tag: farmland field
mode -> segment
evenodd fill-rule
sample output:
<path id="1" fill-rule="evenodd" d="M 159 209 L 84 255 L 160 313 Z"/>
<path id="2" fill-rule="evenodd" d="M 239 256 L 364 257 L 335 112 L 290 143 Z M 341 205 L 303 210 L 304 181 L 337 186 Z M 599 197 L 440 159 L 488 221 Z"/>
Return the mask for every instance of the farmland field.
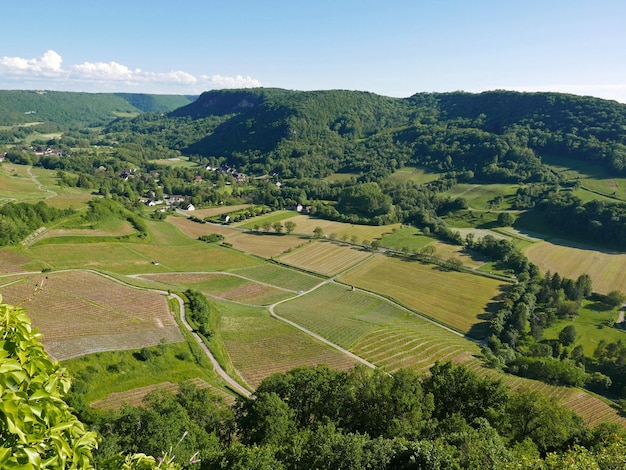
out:
<path id="1" fill-rule="evenodd" d="M 280 257 L 281 262 L 310 271 L 330 276 L 334 275 L 367 258 L 371 253 L 359 248 L 330 242 L 317 241 L 306 245 L 299 249 Z"/>
<path id="2" fill-rule="evenodd" d="M 261 265 L 247 268 L 230 270 L 232 272 L 254 280 L 272 285 L 280 288 L 295 291 L 305 291 L 310 289 L 319 283 L 324 282 L 322 278 L 309 274 L 303 273 L 296 270 L 275 264 L 265 263 Z"/>
<path id="3" fill-rule="evenodd" d="M 190 271 L 206 271 L 210 266 L 210 270 L 224 270 L 257 265 L 263 262 L 234 250 L 197 241 L 188 240 L 188 245 L 166 245 L 131 243 L 69 243 L 33 245 L 28 251 L 54 269 L 88 268 L 124 274 L 130 274 L 151 272 Z"/>
<path id="4" fill-rule="evenodd" d="M 293 295 L 293 291 L 288 291 L 246 279 L 235 275 L 218 273 L 170 273 L 166 274 L 143 275 L 138 278 L 159 282 L 164 287 L 177 289 L 186 288 L 196 290 L 211 296 L 243 303 L 262 306 L 271 304 Z"/>
<path id="5" fill-rule="evenodd" d="M 0 292 L 6 302 L 17 305 L 27 304 L 32 323 L 42 334 L 42 341 L 50 355 L 60 360 L 95 352 L 120 349 L 134 349 L 159 343 L 163 338 L 170 343 L 183 340 L 164 296 L 151 292 L 131 288 L 92 273 L 69 271 L 26 276 L 19 282 L 0 286 Z"/>
<path id="6" fill-rule="evenodd" d="M 465 333 L 470 333 L 481 338 L 487 331 L 475 325 L 481 321 L 480 316 L 484 315 L 487 305 L 500 291 L 503 286 L 500 282 L 479 276 L 453 271 L 446 271 L 439 267 L 414 261 L 402 260 L 381 255 L 377 255 L 339 278 L 339 280 L 380 294 L 392 297 L 408 307 L 432 317 Z"/>
<path id="7" fill-rule="evenodd" d="M 4 247 L 0 249 L 0 275 L 19 273 L 28 270 L 26 266 L 30 264 L 32 260 L 24 254 L 20 247 Z M 41 266 L 40 268 L 35 270 L 41 270 Z"/>
<path id="8" fill-rule="evenodd" d="M 613 290 L 619 290 L 626 293 L 626 253 L 617 253 L 605 252 L 575 244 L 552 239 L 551 241 L 543 241 L 532 245 L 524 250 L 524 254 L 544 272 L 549 271 L 553 273 L 557 272 L 563 277 L 575 279 L 583 274 L 587 274 L 591 277 L 594 291 L 601 293 L 607 293 Z"/>
<path id="9" fill-rule="evenodd" d="M 293 235 L 262 234 L 246 233 L 239 233 L 228 237 L 226 241 L 231 244 L 235 248 L 242 251 L 266 258 L 276 257 L 290 250 L 307 243 L 307 241 Z"/>
<path id="10" fill-rule="evenodd" d="M 502 380 L 505 385 L 513 390 L 524 388 L 537 390 L 570 407 L 592 426 L 605 421 L 617 422 L 624 425 L 626 421 L 611 407 L 597 398 L 578 389 L 553 386 L 537 381 L 509 375 L 483 366 L 480 359 L 478 346 L 418 316 L 409 313 L 391 303 L 358 291 L 352 291 L 345 286 L 331 283 L 325 285 L 306 295 L 279 305 L 275 310 L 277 314 L 297 323 L 391 372 L 400 368 L 411 368 L 425 373 L 435 361 L 451 361 L 463 365 L 479 375 Z"/>
<path id="11" fill-rule="evenodd" d="M 349 369 L 355 365 L 355 361 L 347 355 L 305 334 L 299 330 L 279 320 L 270 317 L 269 312 L 265 309 L 237 306 L 222 304 L 220 311 L 220 334 L 233 365 L 249 385 L 256 388 L 263 379 L 276 372 L 284 372 L 298 366 L 325 364 L 332 368 L 343 370 Z"/>

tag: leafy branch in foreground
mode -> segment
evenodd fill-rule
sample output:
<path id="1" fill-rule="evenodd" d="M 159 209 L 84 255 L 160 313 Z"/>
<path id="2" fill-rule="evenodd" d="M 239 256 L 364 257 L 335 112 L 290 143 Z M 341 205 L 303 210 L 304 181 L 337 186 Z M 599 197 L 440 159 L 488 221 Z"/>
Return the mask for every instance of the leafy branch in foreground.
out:
<path id="1" fill-rule="evenodd" d="M 0 468 L 40 469 L 73 468 L 93 469 L 91 450 L 97 447 L 96 433 L 85 430 L 85 426 L 73 415 L 69 407 L 63 400 L 63 396 L 70 390 L 70 380 L 58 363 L 49 358 L 31 328 L 30 321 L 22 309 L 0 303 L 0 439 L 3 443 L 0 447 Z"/>

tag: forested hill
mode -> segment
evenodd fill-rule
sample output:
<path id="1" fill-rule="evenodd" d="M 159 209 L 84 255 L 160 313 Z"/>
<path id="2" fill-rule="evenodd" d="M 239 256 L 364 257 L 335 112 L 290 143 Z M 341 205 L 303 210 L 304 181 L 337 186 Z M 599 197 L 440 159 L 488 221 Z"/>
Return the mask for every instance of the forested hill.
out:
<path id="1" fill-rule="evenodd" d="M 203 93 L 196 101 L 171 113 L 169 118 L 181 120 L 181 133 L 189 121 L 211 121 L 202 134 L 186 135 L 184 151 L 208 157 L 223 157 L 251 172 L 277 171 L 286 176 L 321 176 L 336 171 L 353 171 L 377 177 L 407 163 L 431 166 L 443 171 L 473 171 L 478 176 L 488 179 L 525 181 L 537 177 L 536 167 L 542 154 L 551 153 L 577 159 L 597 161 L 618 173 L 626 172 L 626 105 L 601 99 L 556 93 L 524 93 L 505 91 L 494 91 L 475 94 L 461 92 L 447 93 L 420 93 L 404 99 L 385 97 L 370 93 L 340 90 L 303 92 L 261 88 L 257 89 L 211 91 Z"/>
<path id="2" fill-rule="evenodd" d="M 87 126 L 108 123 L 120 115 L 135 114 L 143 112 L 168 112 L 185 105 L 192 101 L 195 97 L 179 95 L 163 95 L 120 93 L 91 93 L 44 91 L 0 90 L 0 125 L 17 125 L 33 122 L 53 123 L 62 126 Z"/>

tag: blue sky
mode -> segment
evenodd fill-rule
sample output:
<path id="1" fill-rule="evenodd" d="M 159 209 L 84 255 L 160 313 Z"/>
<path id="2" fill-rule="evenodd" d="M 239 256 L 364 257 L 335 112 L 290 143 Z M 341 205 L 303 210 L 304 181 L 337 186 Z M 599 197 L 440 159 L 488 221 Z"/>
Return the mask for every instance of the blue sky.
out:
<path id="1" fill-rule="evenodd" d="M 39 89 L 98 92 L 116 91 L 182 94 L 198 94 L 209 89 L 258 86 L 305 90 L 330 89 L 360 90 L 404 98 L 418 92 L 507 89 L 527 91 L 557 91 L 594 96 L 626 102 L 626 2 L 622 0 L 497 0 L 358 0 L 232 0 L 228 1 L 198 0 L 8 0 L 2 3 L 0 29 L 0 89 Z"/>

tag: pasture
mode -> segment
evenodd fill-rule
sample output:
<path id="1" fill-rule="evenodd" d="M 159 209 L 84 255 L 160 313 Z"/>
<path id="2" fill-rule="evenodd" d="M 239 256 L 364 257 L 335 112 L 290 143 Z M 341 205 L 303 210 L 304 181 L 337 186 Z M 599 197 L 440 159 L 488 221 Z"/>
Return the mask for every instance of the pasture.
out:
<path id="1" fill-rule="evenodd" d="M 49 238 L 62 237 L 68 236 L 75 237 L 116 237 L 135 233 L 135 230 L 129 222 L 125 220 L 112 218 L 105 221 L 96 228 L 90 229 L 86 228 L 84 229 L 80 228 L 66 229 L 62 228 L 45 230 L 39 236 L 35 237 L 38 240 Z"/>
<path id="2" fill-rule="evenodd" d="M 219 333 L 233 365 L 248 384 L 256 388 L 263 379 L 274 373 L 287 371 L 297 366 L 325 364 L 332 368 L 343 370 L 349 369 L 355 365 L 355 361 L 347 355 L 309 336 L 292 326 L 272 317 L 266 309 L 238 306 L 232 304 L 220 303 Z"/>
<path id="3" fill-rule="evenodd" d="M 196 167 L 201 166 L 196 162 L 190 161 L 188 157 L 176 157 L 165 159 L 158 159 L 152 160 L 152 162 L 161 165 L 186 168 L 189 167 Z"/>
<path id="4" fill-rule="evenodd" d="M 587 188 L 601 194 L 588 193 L 585 198 L 602 199 L 602 195 L 616 197 L 623 201 L 626 200 L 626 178 L 615 177 L 608 169 L 603 166 L 593 162 L 577 160 L 565 157 L 554 155 L 545 155 L 541 157 L 543 161 L 563 178 L 568 181 L 578 181 L 583 188 Z"/>
<path id="5" fill-rule="evenodd" d="M 608 309 L 600 304 L 595 302 L 583 301 L 578 317 L 571 319 L 558 320 L 552 325 L 544 330 L 543 338 L 548 339 L 558 339 L 559 332 L 565 327 L 571 325 L 575 327 L 577 335 L 576 342 L 572 345 L 570 349 L 578 345 L 582 345 L 584 349 L 585 355 L 592 357 L 595 350 L 601 340 L 605 340 L 608 342 L 615 342 L 619 340 L 626 341 L 626 331 L 618 329 L 612 326 L 618 319 L 619 313 L 618 309 Z"/>
<path id="6" fill-rule="evenodd" d="M 464 333 L 480 338 L 486 334 L 486 325 L 480 323 L 486 318 L 488 304 L 500 293 L 503 286 L 501 282 L 480 276 L 454 271 L 448 271 L 438 266 L 380 255 L 376 256 L 339 277 L 339 281 L 352 285 L 386 296 L 394 298 L 404 305 L 429 316 Z"/>
<path id="7" fill-rule="evenodd" d="M 198 364 L 193 360 L 188 344 L 184 342 L 161 344 L 149 348 L 152 354 L 142 357 L 141 350 L 111 351 L 92 354 L 63 361 L 63 365 L 73 377 L 84 385 L 86 403 L 106 409 L 118 409 L 125 402 L 132 404 L 140 404 L 142 398 L 149 392 L 157 388 L 175 389 L 179 382 L 190 381 L 201 387 L 207 387 L 217 382 L 214 372 L 208 367 Z M 220 389 L 212 387 L 216 391 Z"/>
<path id="8" fill-rule="evenodd" d="M 433 171 L 424 167 L 402 167 L 397 170 L 386 179 L 389 181 L 395 183 L 402 183 L 411 182 L 421 184 L 425 184 L 438 179 L 441 175 L 441 173 Z"/>
<path id="9" fill-rule="evenodd" d="M 9 163 L 3 163 L 0 167 L 0 203 L 11 202 L 28 202 L 33 203 L 51 196 L 36 182 L 31 173 L 31 167 L 23 165 L 17 165 Z"/>
<path id="10" fill-rule="evenodd" d="M 511 202 L 517 191 L 518 185 L 512 184 L 470 184 L 462 183 L 456 185 L 451 189 L 443 193 L 452 199 L 461 198 L 465 199 L 470 208 L 478 210 L 488 210 L 492 209 L 505 210 L 511 209 Z"/>
<path id="11" fill-rule="evenodd" d="M 162 340 L 169 342 L 184 341 L 170 312 L 166 297 L 157 293 L 135 289 L 89 272 L 68 271 L 55 273 L 28 275 L 15 282 L 0 285 L 0 292 L 4 300 L 10 304 L 26 306 L 34 327 L 42 333 L 42 341 L 48 353 L 58 360 L 62 360 L 96 352 L 126 349 L 134 349 L 157 344 Z"/>
<path id="12" fill-rule="evenodd" d="M 323 179 L 326 181 L 331 182 L 346 181 L 352 179 L 352 178 L 356 179 L 361 175 L 358 173 L 334 173 Z"/>
<path id="13" fill-rule="evenodd" d="M 433 242 L 434 238 L 425 236 L 421 230 L 412 226 L 403 226 L 394 230 L 390 233 L 383 235 L 380 241 L 380 246 L 396 250 L 402 250 L 413 251 L 418 250 Z"/>
<path id="14" fill-rule="evenodd" d="M 371 253 L 361 248 L 325 241 L 318 241 L 307 244 L 301 248 L 284 255 L 279 258 L 281 262 L 309 271 L 329 276 L 337 274 L 366 259 Z"/>
<path id="15" fill-rule="evenodd" d="M 606 294 L 612 290 L 626 291 L 626 253 L 615 253 L 596 249 L 582 245 L 555 239 L 544 241 L 531 245 L 524 250 L 524 254 L 544 272 L 550 271 L 552 273 L 558 272 L 561 276 L 575 279 L 583 274 L 587 274 L 592 278 L 593 291 Z"/>

